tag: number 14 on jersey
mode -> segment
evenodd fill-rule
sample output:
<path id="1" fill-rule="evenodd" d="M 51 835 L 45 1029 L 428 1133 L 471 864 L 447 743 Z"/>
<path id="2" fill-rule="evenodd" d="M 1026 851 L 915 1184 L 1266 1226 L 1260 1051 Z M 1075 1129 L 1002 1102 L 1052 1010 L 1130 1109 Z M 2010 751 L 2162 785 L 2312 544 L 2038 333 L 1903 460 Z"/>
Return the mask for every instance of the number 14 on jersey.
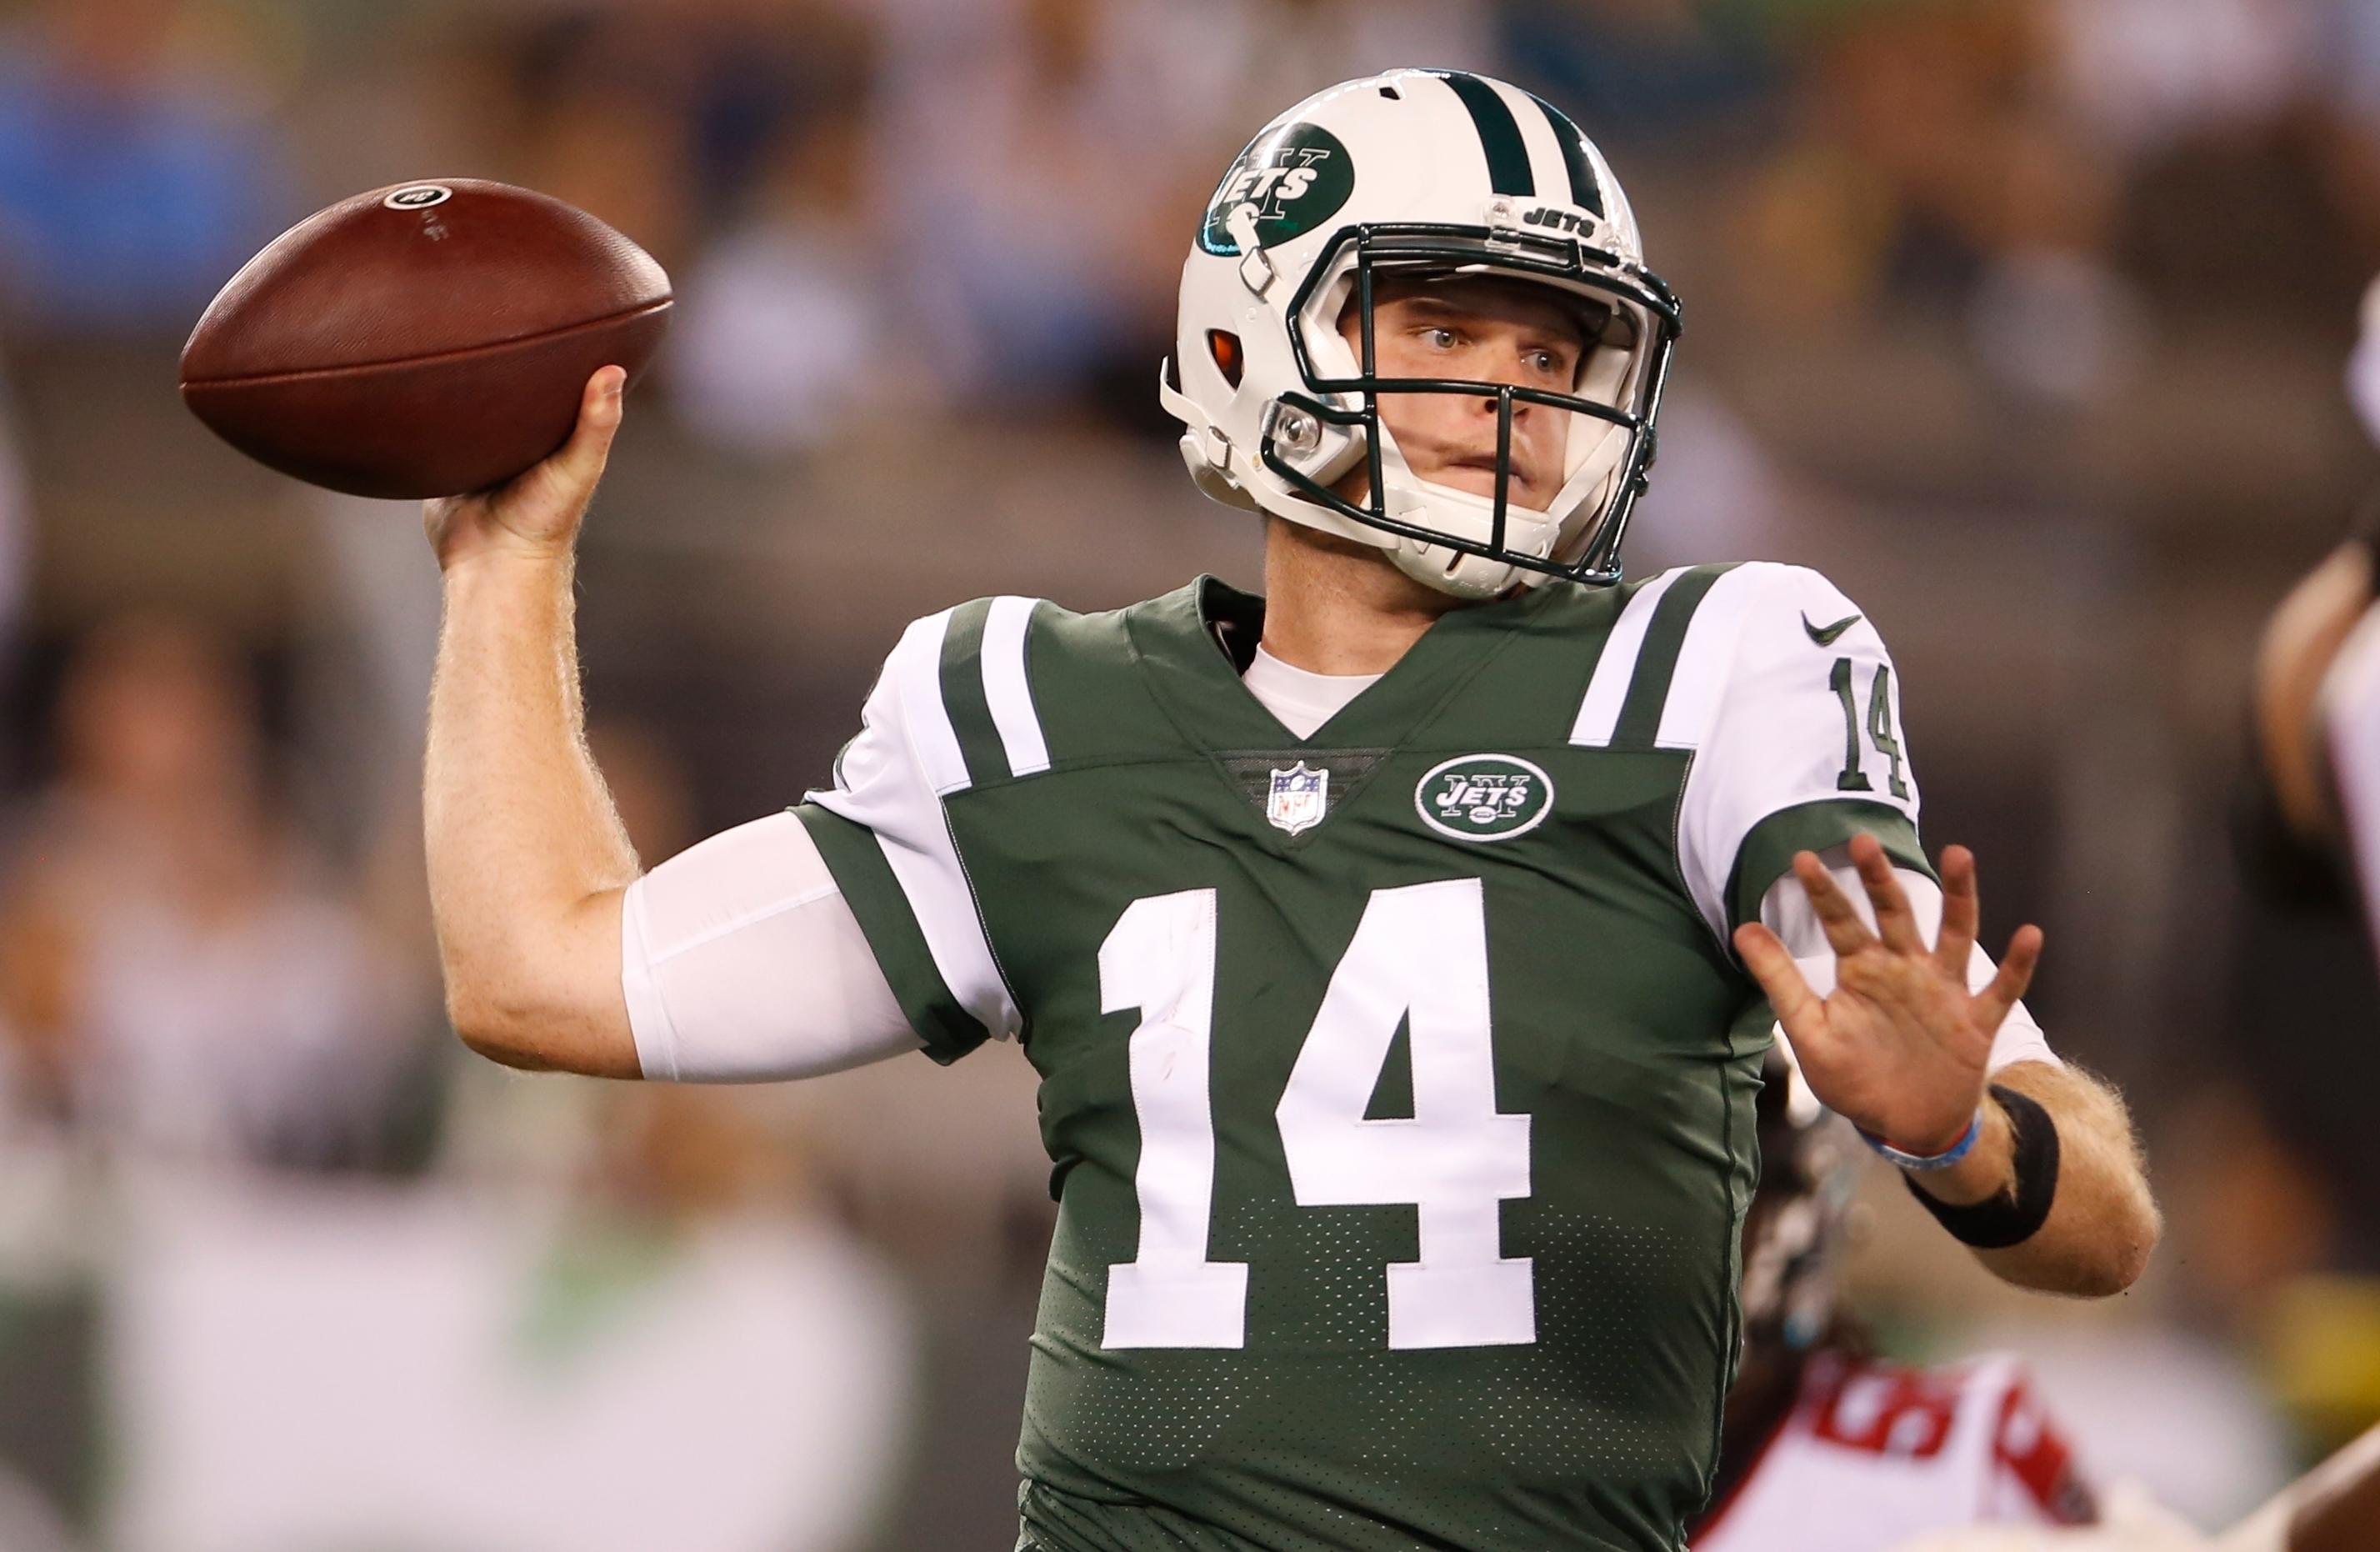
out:
<path id="1" fill-rule="evenodd" d="M 1496 1109 L 1484 904 L 1480 881 L 1459 879 L 1373 891 L 1306 1036 L 1274 1113 L 1295 1203 L 1309 1207 L 1410 1204 L 1418 1211 L 1419 1259 L 1385 1265 L 1389 1348 L 1423 1349 L 1532 1343 L 1536 1328 L 1532 1261 L 1500 1255 L 1500 1203 L 1530 1194 L 1530 1117 Z M 1245 1345 L 1248 1264 L 1208 1260 L 1215 1170 L 1214 1100 L 1209 1081 L 1217 949 L 1217 892 L 1200 889 L 1136 899 L 1123 914 L 1099 951 L 1103 1012 L 1139 1011 L 1129 1049 L 1130 1084 L 1143 1143 L 1135 1179 L 1140 1223 L 1136 1258 L 1110 1267 L 1102 1344 L 1105 1348 L 1238 1348 Z M 1371 1119 L 1365 1115 L 1401 1023 L 1409 1027 L 1414 1116 Z"/>

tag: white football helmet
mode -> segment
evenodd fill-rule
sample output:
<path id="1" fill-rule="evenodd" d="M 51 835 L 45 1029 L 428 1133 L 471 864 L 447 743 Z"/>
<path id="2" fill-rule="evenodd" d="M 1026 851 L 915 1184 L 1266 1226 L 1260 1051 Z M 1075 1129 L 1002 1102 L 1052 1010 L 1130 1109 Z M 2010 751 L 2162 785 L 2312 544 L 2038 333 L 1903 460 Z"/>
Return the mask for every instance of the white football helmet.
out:
<path id="1" fill-rule="evenodd" d="M 1180 444 L 1195 481 L 1211 497 L 1384 548 L 1408 575 L 1460 597 L 1495 596 L 1533 572 L 1598 584 L 1620 580 L 1620 544 L 1657 451 L 1654 425 L 1680 315 L 1670 288 L 1645 267 L 1634 215 L 1603 156 L 1562 112 L 1514 86 L 1461 71 L 1404 69 L 1330 87 L 1277 117 L 1231 166 L 1212 198 L 1183 273 L 1176 353 L 1160 382 L 1162 404 L 1188 428 Z M 1573 394 L 1460 380 L 1384 379 L 1376 374 L 1372 310 L 1377 277 L 1512 276 L 1577 294 L 1593 333 Z M 1498 479 L 1492 498 L 1418 479 L 1379 419 L 1384 393 L 1475 393 L 1500 401 Z M 1515 402 L 1572 415 L 1564 483 L 1547 512 L 1512 505 L 1510 451 Z M 1362 465 L 1369 477 L 1362 506 L 1330 488 Z M 1340 330 L 1350 307 L 1361 308 L 1360 360 Z"/>

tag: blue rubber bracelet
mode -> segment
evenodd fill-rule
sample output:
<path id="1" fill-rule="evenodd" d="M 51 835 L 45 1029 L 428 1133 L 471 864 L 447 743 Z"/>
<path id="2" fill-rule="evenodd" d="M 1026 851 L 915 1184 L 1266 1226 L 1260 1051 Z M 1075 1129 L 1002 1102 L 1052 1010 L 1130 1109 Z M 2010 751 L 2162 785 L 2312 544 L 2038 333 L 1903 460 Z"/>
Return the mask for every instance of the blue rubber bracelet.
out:
<path id="1" fill-rule="evenodd" d="M 1859 1135 L 1869 1147 L 1901 1168 L 1922 1172 L 1941 1170 L 1953 1167 L 1969 1155 L 1981 1136 L 1984 1115 L 1980 1106 L 1969 1126 L 1957 1142 L 1947 1151 L 1932 1155 L 1916 1155 L 1899 1148 L 1884 1139 L 1858 1128 Z"/>

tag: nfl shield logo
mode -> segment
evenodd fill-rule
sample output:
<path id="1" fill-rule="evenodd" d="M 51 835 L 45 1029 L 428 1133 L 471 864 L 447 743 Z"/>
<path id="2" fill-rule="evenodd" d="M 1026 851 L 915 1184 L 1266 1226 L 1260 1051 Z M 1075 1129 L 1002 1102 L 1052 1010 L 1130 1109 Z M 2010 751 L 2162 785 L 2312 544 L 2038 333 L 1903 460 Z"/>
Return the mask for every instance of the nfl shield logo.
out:
<path id="1" fill-rule="evenodd" d="M 1272 825 L 1293 836 L 1319 823 L 1326 813 L 1329 771 L 1309 768 L 1301 761 L 1289 770 L 1272 770 L 1266 815 Z"/>

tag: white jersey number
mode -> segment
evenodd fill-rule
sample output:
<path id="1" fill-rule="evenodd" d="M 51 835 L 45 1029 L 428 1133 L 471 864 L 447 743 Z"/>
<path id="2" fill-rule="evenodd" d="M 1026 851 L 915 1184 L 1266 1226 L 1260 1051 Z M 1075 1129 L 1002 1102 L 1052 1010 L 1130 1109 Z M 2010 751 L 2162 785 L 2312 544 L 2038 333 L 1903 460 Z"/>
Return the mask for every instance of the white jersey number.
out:
<path id="1" fill-rule="evenodd" d="M 1483 897 L 1475 878 L 1374 891 L 1333 977 L 1275 1112 L 1295 1201 L 1305 1206 L 1412 1204 L 1418 1210 L 1420 1259 L 1386 1267 L 1390 1348 L 1415 1349 L 1528 1343 L 1536 1338 L 1532 1262 L 1500 1255 L 1500 1202 L 1529 1195 L 1529 1117 L 1496 1110 Z M 1247 1265 L 1206 1260 L 1214 1182 L 1214 1128 L 1208 1082 L 1216 945 L 1216 892 L 1196 890 L 1137 900 L 1123 914 L 1099 951 L 1103 1010 L 1142 1013 L 1130 1043 L 1131 1084 L 1143 1144 L 1135 1182 L 1141 1222 L 1136 1259 L 1111 1266 L 1103 1347 L 1236 1348 L 1245 1345 Z M 1365 1114 L 1401 1024 L 1410 1032 L 1414 1116 L 1369 1119 Z"/>
<path id="2" fill-rule="evenodd" d="M 1142 1019 L 1129 1040 L 1130 1082 L 1143 1144 L 1135 1176 L 1141 1233 L 1135 1260 L 1111 1265 L 1102 1343 L 1106 1348 L 1236 1348 L 1243 1347 L 1247 1265 L 1207 1261 L 1216 1146 L 1208 1095 L 1216 940 L 1216 894 L 1208 889 L 1138 899 L 1126 910 L 1101 947 L 1099 957 L 1103 1012 L 1138 1008 Z"/>

